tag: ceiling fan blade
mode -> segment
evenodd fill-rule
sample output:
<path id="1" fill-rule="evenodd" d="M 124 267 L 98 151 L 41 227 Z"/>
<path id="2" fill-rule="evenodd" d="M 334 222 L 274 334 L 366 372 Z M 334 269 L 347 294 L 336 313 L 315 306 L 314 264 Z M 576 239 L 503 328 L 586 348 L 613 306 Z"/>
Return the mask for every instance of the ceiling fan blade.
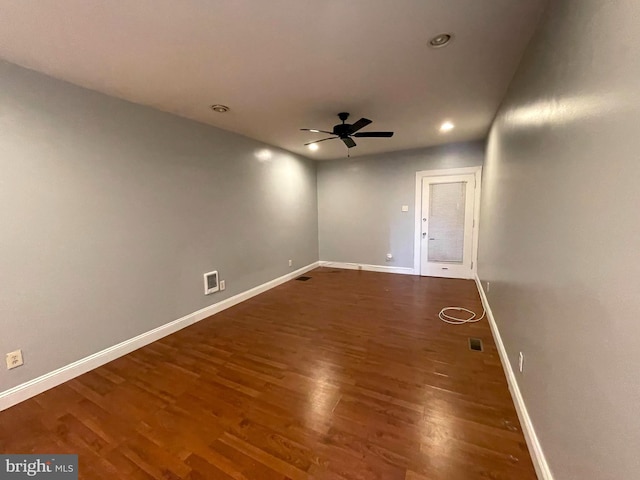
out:
<path id="1" fill-rule="evenodd" d="M 307 131 L 315 133 L 319 133 L 334 134 L 332 133 L 334 132 L 315 129 L 302 128 L 301 131 Z"/>
<path id="2" fill-rule="evenodd" d="M 307 146 L 311 144 L 320 142 L 332 139 L 340 138 L 336 136 L 333 137 L 330 137 L 314 141 L 306 143 L 303 145 Z"/>
<path id="3" fill-rule="evenodd" d="M 340 139 L 345 143 L 345 145 L 349 148 L 351 148 L 356 146 L 356 144 L 354 140 L 349 137 L 344 137 Z"/>
<path id="4" fill-rule="evenodd" d="M 368 125 L 372 123 L 372 121 L 368 119 L 364 118 L 362 118 L 359 120 L 351 125 L 350 132 L 353 133 Z"/>
<path id="5" fill-rule="evenodd" d="M 395 132 L 360 132 L 362 133 L 357 133 L 353 134 L 353 136 L 362 138 L 365 137 L 381 137 L 379 138 L 386 137 L 392 137 L 394 133 Z"/>

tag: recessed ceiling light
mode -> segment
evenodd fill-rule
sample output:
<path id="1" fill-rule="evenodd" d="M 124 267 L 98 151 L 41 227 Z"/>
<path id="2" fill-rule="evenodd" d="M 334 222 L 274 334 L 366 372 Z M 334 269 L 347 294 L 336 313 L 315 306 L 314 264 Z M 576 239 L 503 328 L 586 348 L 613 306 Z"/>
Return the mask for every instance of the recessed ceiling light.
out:
<path id="1" fill-rule="evenodd" d="M 455 126 L 452 122 L 448 121 L 446 121 L 441 125 L 440 130 L 442 132 L 447 132 L 452 130 L 456 127 Z"/>
<path id="2" fill-rule="evenodd" d="M 218 113 L 225 113 L 229 111 L 231 109 L 230 108 L 224 105 L 218 104 L 215 104 L 210 106 L 210 108 L 214 111 Z"/>
<path id="3" fill-rule="evenodd" d="M 443 33 L 438 35 L 437 35 L 430 40 L 429 42 L 429 46 L 433 48 L 438 48 L 443 47 L 450 43 L 453 38 L 453 34 Z"/>
<path id="4" fill-rule="evenodd" d="M 314 151 L 318 150 L 319 147 L 317 143 L 312 143 L 308 145 L 308 148 L 313 151 Z"/>

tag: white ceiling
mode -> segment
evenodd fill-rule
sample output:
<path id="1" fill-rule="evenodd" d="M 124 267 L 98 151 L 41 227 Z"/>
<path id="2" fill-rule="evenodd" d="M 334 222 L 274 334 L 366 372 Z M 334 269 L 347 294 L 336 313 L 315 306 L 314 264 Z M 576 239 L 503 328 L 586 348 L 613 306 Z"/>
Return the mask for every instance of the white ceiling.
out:
<path id="1" fill-rule="evenodd" d="M 302 144 L 322 136 L 298 130 L 303 127 L 331 130 L 340 111 L 352 112 L 352 122 L 363 116 L 375 121 L 366 130 L 394 130 L 393 139 L 359 138 L 351 156 L 429 146 L 444 143 L 484 138 L 546 0 L 172 0 L 0 0 L 0 58 L 76 84 L 233 131 L 315 159 L 345 158 L 347 149 L 338 139 L 322 143 L 318 152 L 311 152 Z M 455 40 L 443 49 L 428 49 L 428 39 L 441 32 L 454 32 Z M 448 134 L 439 133 L 438 126 L 445 120 L 452 120 L 457 127 Z M 214 114 L 208 106 L 214 103 L 231 106 L 227 114 Z"/>

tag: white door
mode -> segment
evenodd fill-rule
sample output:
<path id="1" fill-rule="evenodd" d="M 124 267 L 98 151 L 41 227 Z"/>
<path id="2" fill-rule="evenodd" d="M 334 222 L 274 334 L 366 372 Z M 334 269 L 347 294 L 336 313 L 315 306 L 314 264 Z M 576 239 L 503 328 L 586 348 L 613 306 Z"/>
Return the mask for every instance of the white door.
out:
<path id="1" fill-rule="evenodd" d="M 429 276 L 459 278 L 473 278 L 473 240 L 475 189 L 475 174 L 470 174 L 446 176 L 424 177 L 422 181 L 421 250 L 421 276 Z"/>

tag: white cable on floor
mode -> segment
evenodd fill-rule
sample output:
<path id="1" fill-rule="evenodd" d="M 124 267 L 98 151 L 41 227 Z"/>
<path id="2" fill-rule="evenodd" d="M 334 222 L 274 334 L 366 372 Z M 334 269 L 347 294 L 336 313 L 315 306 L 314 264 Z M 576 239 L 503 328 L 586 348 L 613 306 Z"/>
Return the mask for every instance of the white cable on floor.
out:
<path id="1" fill-rule="evenodd" d="M 440 311 L 438 315 L 441 320 L 446 323 L 455 325 L 459 325 L 469 323 L 473 323 L 477 322 L 481 320 L 485 317 L 486 312 L 484 309 L 482 314 L 478 319 L 476 313 L 468 309 L 460 307 L 445 307 Z M 451 311 L 449 310 L 462 311 L 471 314 L 471 317 L 465 319 L 451 316 L 444 312 Z"/>

